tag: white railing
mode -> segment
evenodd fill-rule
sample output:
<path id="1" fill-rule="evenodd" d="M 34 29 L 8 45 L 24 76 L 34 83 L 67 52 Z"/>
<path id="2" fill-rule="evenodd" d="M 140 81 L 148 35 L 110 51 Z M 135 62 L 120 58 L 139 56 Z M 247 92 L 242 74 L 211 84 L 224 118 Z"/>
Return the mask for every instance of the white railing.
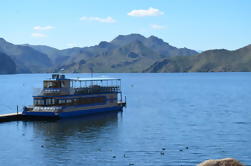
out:
<path id="1" fill-rule="evenodd" d="M 58 112 L 63 109 L 61 108 L 63 107 L 56 106 L 58 107 L 49 107 L 35 106 L 32 111 L 37 112 Z"/>
<path id="2" fill-rule="evenodd" d="M 75 88 L 54 88 L 34 89 L 34 96 L 41 96 L 45 95 L 49 96 L 64 95 L 81 94 L 91 94 L 100 93 L 115 92 L 119 93 L 120 91 L 120 87 L 118 86 L 100 86 L 96 86 L 98 87 L 93 86 L 93 87 Z"/>

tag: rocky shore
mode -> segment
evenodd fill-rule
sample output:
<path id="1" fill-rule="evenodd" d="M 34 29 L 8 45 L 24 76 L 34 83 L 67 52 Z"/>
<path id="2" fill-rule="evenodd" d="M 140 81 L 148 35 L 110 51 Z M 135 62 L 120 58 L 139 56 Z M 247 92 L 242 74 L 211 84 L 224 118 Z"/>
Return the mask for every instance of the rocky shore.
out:
<path id="1" fill-rule="evenodd" d="M 224 159 L 208 160 L 205 161 L 197 165 L 198 166 L 245 166 L 237 160 L 232 158 L 224 158 Z"/>

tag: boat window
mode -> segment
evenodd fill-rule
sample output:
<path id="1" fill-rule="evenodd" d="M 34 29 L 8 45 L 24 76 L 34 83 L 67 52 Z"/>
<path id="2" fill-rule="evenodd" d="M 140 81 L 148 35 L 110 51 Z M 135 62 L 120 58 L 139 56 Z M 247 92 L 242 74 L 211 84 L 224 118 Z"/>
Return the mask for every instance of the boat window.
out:
<path id="1" fill-rule="evenodd" d="M 46 104 L 45 103 L 44 99 L 34 99 L 34 105 L 38 106 L 42 106 Z"/>
<path id="2" fill-rule="evenodd" d="M 46 105 L 51 105 L 51 99 L 46 99 Z"/>
<path id="3" fill-rule="evenodd" d="M 46 99 L 34 99 L 33 104 L 36 106 L 45 106 L 56 105 L 57 104 L 57 100 L 52 98 L 48 98 Z"/>
<path id="4" fill-rule="evenodd" d="M 104 96 L 100 96 L 98 97 L 83 97 L 71 99 L 56 99 L 52 98 L 42 99 L 34 99 L 34 105 L 37 106 L 43 106 L 60 105 L 81 105 L 98 104 L 105 103 L 106 101 L 106 97 Z"/>
<path id="5" fill-rule="evenodd" d="M 38 105 L 38 100 L 34 100 L 33 103 L 34 105 Z"/>
<path id="6" fill-rule="evenodd" d="M 105 101 L 106 98 L 103 96 L 101 97 L 94 97 L 84 98 L 80 98 L 79 104 L 94 104 L 105 103 L 106 99 Z"/>
<path id="7" fill-rule="evenodd" d="M 61 86 L 61 85 L 60 81 L 44 81 L 44 88 L 60 88 Z"/>
<path id="8" fill-rule="evenodd" d="M 52 105 L 55 105 L 56 104 L 56 100 L 54 99 L 52 99 Z"/>
<path id="9" fill-rule="evenodd" d="M 59 99 L 59 102 L 57 103 L 61 104 L 65 104 L 65 100 L 63 99 Z"/>
<path id="10" fill-rule="evenodd" d="M 61 87 L 64 88 L 65 86 L 65 84 L 62 80 L 61 82 Z"/>

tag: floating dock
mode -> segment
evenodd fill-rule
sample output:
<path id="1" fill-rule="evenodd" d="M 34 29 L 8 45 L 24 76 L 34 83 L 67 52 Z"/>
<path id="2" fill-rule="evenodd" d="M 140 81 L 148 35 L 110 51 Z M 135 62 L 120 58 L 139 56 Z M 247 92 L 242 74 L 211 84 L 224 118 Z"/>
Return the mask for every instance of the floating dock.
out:
<path id="1" fill-rule="evenodd" d="M 24 117 L 21 112 L 19 113 L 15 113 L 5 114 L 1 114 L 0 117 L 0 124 L 2 122 L 17 121 L 24 120 Z"/>

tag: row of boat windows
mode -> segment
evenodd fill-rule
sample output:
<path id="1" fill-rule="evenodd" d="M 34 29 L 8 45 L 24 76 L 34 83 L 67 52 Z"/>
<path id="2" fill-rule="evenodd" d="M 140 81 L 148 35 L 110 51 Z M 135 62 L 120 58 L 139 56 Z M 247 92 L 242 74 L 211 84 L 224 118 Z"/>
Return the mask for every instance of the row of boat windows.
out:
<path id="1" fill-rule="evenodd" d="M 67 105 L 78 105 L 93 104 L 97 104 L 106 103 L 106 97 L 102 96 L 100 97 L 96 97 L 82 98 L 66 99 L 55 99 L 51 98 L 41 99 L 34 99 L 34 105 L 37 106 L 49 106 L 58 105 L 62 106 Z"/>

